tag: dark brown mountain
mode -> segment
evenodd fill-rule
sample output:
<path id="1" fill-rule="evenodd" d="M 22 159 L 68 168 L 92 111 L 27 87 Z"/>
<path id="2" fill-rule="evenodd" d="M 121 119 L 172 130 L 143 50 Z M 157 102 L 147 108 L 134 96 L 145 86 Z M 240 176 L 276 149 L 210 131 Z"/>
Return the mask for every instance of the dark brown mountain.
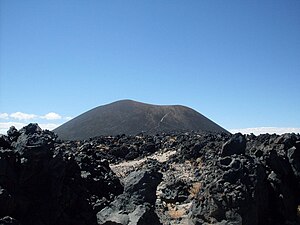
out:
<path id="1" fill-rule="evenodd" d="M 74 140 L 86 139 L 92 137 L 103 135 L 116 135 L 121 134 L 134 135 L 143 132 L 149 134 L 153 134 L 161 132 L 182 131 L 194 130 L 197 131 L 213 132 L 217 133 L 224 132 L 229 133 L 227 131 L 212 121 L 196 111 L 185 106 L 177 105 L 157 105 L 147 104 L 130 100 L 123 100 L 97 107 L 84 113 L 60 126 L 54 130 L 61 139 Z"/>

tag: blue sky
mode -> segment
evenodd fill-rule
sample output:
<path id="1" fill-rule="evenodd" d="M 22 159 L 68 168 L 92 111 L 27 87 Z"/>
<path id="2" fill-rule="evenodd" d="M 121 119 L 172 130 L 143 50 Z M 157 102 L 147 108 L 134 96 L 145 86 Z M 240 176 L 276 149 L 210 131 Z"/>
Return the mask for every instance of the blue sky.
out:
<path id="1" fill-rule="evenodd" d="M 182 104 L 193 108 L 228 129 L 257 128 L 265 127 L 284 128 L 300 128 L 300 0 L 228 0 L 196 0 L 192 1 L 172 0 L 101 1 L 95 0 L 62 0 L 58 1 L 34 0 L 0 0 L 0 132 L 12 124 L 22 125 L 31 122 L 38 122 L 47 128 L 52 128 L 92 108 L 121 99 L 129 99 L 156 104 Z"/>

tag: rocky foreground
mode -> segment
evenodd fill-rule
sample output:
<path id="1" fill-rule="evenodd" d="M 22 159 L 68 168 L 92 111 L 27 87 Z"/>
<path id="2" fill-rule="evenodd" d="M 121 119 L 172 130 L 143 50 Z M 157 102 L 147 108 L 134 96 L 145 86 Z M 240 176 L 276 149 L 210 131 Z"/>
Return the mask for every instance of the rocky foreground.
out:
<path id="1" fill-rule="evenodd" d="M 30 124 L 19 131 L 12 127 L 5 136 L 0 136 L 0 224 L 27 225 L 94 225 L 98 224 L 115 225 L 130 225 L 189 224 L 194 225 L 207 224 L 267 225 L 300 224 L 300 135 L 293 134 L 277 135 L 250 135 L 208 134 L 193 132 L 172 134 L 129 136 L 99 137 L 84 141 L 59 141 L 56 135 L 49 131 L 43 131 L 35 124 Z"/>

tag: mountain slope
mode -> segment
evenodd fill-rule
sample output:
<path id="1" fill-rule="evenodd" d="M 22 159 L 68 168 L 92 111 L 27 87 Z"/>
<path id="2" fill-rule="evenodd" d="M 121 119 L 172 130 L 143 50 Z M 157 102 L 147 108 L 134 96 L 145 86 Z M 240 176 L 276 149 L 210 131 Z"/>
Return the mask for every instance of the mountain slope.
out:
<path id="1" fill-rule="evenodd" d="M 97 107 L 84 113 L 60 126 L 54 130 L 61 139 L 75 140 L 80 139 L 84 139 L 101 135 L 114 135 L 121 134 L 134 135 L 142 132 L 151 134 L 159 132 L 190 130 L 196 130 L 212 132 L 228 132 L 218 125 L 201 114 L 190 108 L 184 106 L 176 105 L 164 106 L 147 104 L 130 100 L 123 100 Z"/>

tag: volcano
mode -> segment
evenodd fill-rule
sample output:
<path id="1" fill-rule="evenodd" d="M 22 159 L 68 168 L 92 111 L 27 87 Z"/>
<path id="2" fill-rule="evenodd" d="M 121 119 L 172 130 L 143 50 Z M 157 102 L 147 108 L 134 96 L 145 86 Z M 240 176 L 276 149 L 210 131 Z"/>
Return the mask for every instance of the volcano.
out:
<path id="1" fill-rule="evenodd" d="M 65 123 L 53 131 L 58 134 L 59 138 L 66 140 L 80 140 L 103 135 L 120 135 L 118 134 L 135 135 L 140 133 L 153 134 L 164 132 L 185 131 L 198 131 L 218 133 L 229 133 L 229 132 L 217 124 L 196 111 L 188 107 L 180 105 L 155 105 L 143 103 L 131 100 L 121 100 L 109 104 L 97 107 L 86 112 Z"/>

